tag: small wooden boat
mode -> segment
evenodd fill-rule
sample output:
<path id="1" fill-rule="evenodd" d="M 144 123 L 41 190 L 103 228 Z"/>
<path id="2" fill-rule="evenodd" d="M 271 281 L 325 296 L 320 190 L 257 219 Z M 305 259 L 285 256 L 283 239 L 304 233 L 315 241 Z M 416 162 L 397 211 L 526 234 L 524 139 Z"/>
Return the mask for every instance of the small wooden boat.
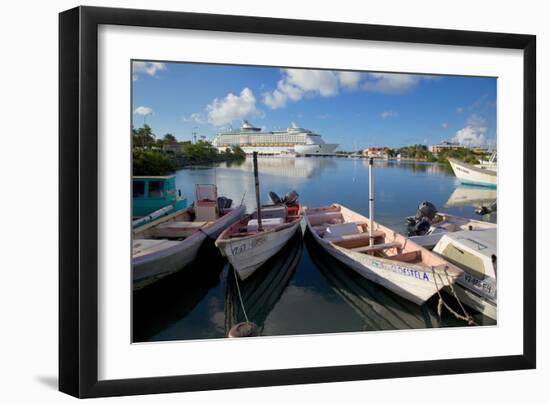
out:
<path id="1" fill-rule="evenodd" d="M 133 289 L 138 290 L 164 277 L 180 270 L 194 260 L 203 242 L 208 238 L 214 239 L 226 228 L 240 219 L 245 212 L 245 207 L 241 205 L 234 208 L 220 208 L 218 204 L 217 191 L 215 185 L 197 185 L 196 190 L 197 197 L 194 206 L 157 219 L 133 230 L 132 251 L 133 273 Z"/>
<path id="2" fill-rule="evenodd" d="M 437 244 L 433 251 L 440 255 L 450 262 L 464 270 L 463 274 L 456 281 L 454 289 L 461 302 L 493 320 L 497 320 L 497 257 L 496 252 L 497 230 L 494 228 L 481 230 L 461 231 L 445 234 Z"/>
<path id="3" fill-rule="evenodd" d="M 497 172 L 495 166 L 488 166 L 480 165 L 476 166 L 468 164 L 456 159 L 448 158 L 450 164 L 456 177 L 464 184 L 469 184 L 496 187 L 497 185 Z"/>
<path id="4" fill-rule="evenodd" d="M 256 325 L 258 334 L 261 334 L 266 320 L 277 303 L 294 275 L 301 259 L 303 247 L 301 229 L 298 229 L 287 243 L 285 247 L 272 257 L 257 271 L 244 281 L 238 281 L 235 277 L 234 268 L 230 267 L 227 277 L 225 308 L 225 336 L 237 324 L 248 321 Z"/>
<path id="5" fill-rule="evenodd" d="M 440 319 L 434 310 L 427 303 L 419 306 L 372 282 L 334 258 L 316 243 L 311 233 L 307 231 L 304 239 L 312 261 L 336 294 L 342 298 L 358 315 L 363 321 L 363 331 L 435 328 L 447 326 L 463 326 L 464 322 L 447 315 Z"/>
<path id="6" fill-rule="evenodd" d="M 300 203 L 267 205 L 261 207 L 261 222 L 263 230 L 259 229 L 258 217 L 257 212 L 247 215 L 243 219 L 232 225 L 222 232 L 215 243 L 222 253 L 234 268 L 241 280 L 248 278 L 252 273 L 280 250 L 296 232 L 300 225 L 302 214 Z"/>
<path id="7" fill-rule="evenodd" d="M 400 234 L 338 204 L 316 208 L 304 208 L 304 215 L 308 229 L 313 235 L 315 241 L 334 257 L 368 279 L 419 305 L 423 303 L 445 286 L 452 284 L 463 272 L 462 270 Z"/>

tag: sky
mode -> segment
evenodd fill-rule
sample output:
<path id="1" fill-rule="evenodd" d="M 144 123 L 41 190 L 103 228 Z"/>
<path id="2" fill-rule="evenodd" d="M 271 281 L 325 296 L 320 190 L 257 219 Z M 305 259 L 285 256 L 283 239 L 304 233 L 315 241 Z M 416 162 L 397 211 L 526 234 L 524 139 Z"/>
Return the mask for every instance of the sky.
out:
<path id="1" fill-rule="evenodd" d="M 134 127 L 140 127 L 146 122 L 158 138 L 170 132 L 180 141 L 191 140 L 193 131 L 211 141 L 220 130 L 240 126 L 243 119 L 266 130 L 284 129 L 291 126 L 291 122 L 321 135 L 326 143 L 339 143 L 338 150 L 356 150 L 368 147 L 396 147 L 420 144 L 430 145 L 445 141 L 454 141 L 468 147 L 496 147 L 496 78 L 478 77 L 423 75 L 268 67 L 140 61 L 132 61 L 132 113 Z"/>

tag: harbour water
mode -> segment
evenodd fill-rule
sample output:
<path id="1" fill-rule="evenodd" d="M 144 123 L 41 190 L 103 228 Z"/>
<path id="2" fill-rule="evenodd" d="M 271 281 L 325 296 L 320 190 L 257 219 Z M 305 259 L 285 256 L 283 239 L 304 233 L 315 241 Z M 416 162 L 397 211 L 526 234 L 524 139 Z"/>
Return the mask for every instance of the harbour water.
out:
<path id="1" fill-rule="evenodd" d="M 445 312 L 440 321 L 437 315 L 437 298 L 432 298 L 425 306 L 419 307 L 366 280 L 333 259 L 313 243 L 308 235 L 297 234 L 286 247 L 262 267 L 247 282 L 239 282 L 246 313 L 259 327 L 261 335 L 289 335 L 438 327 L 467 325 Z M 211 243 L 203 246 L 199 262 L 134 294 L 133 303 L 133 342 L 223 338 L 231 326 L 245 319 L 239 300 L 233 271 Z M 436 163 L 375 160 L 375 220 L 406 235 L 405 216 L 414 215 L 419 203 L 426 200 L 434 203 L 439 210 L 460 216 L 479 219 L 473 208 L 496 199 L 496 189 L 460 186 L 450 168 Z M 368 161 L 363 159 L 324 157 L 297 158 L 289 157 L 261 157 L 258 161 L 262 202 L 268 203 L 267 193 L 272 190 L 281 196 L 293 189 L 299 193 L 302 206 L 320 206 L 337 202 L 368 217 Z M 249 212 L 254 209 L 255 201 L 252 159 L 236 164 L 219 164 L 215 166 L 185 168 L 176 173 L 176 185 L 188 198 L 190 204 L 193 200 L 194 184 L 217 183 L 219 195 L 229 197 L 238 205 L 242 200 Z M 494 321 L 477 314 L 475 318 L 478 324 L 491 325 Z"/>

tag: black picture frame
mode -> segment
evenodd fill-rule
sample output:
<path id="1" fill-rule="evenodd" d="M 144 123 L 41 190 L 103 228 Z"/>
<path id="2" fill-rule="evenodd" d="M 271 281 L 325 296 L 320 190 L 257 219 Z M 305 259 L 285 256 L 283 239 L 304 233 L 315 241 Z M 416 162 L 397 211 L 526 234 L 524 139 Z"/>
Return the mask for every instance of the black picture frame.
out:
<path id="1" fill-rule="evenodd" d="M 109 8 L 77 7 L 59 14 L 59 282 L 59 390 L 77 397 L 96 397 L 314 383 L 525 369 L 536 368 L 536 85 L 536 36 L 528 35 L 403 27 L 271 18 Z M 523 51 L 524 69 L 523 109 L 524 175 L 523 202 L 523 249 L 524 253 L 523 282 L 523 355 L 506 356 L 290 369 L 98 381 L 98 268 L 98 104 L 98 26 L 102 24 L 163 28 L 168 28 L 380 41 L 518 49 Z"/>

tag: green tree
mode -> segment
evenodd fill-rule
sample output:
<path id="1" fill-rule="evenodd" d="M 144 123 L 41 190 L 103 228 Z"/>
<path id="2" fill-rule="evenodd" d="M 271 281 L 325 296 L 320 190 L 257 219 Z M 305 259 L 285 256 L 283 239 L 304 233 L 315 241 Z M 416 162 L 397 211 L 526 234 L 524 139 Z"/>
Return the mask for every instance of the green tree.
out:
<path id="1" fill-rule="evenodd" d="M 154 176 L 170 174 L 176 170 L 176 163 L 173 157 L 155 150 L 133 149 L 133 175 L 139 175 Z"/>
<path id="2" fill-rule="evenodd" d="M 142 148 L 140 149 L 150 148 L 155 145 L 155 135 L 153 134 L 150 126 L 144 123 L 144 126 L 138 129 L 133 129 L 132 132 L 133 147 L 136 148 Z"/>

